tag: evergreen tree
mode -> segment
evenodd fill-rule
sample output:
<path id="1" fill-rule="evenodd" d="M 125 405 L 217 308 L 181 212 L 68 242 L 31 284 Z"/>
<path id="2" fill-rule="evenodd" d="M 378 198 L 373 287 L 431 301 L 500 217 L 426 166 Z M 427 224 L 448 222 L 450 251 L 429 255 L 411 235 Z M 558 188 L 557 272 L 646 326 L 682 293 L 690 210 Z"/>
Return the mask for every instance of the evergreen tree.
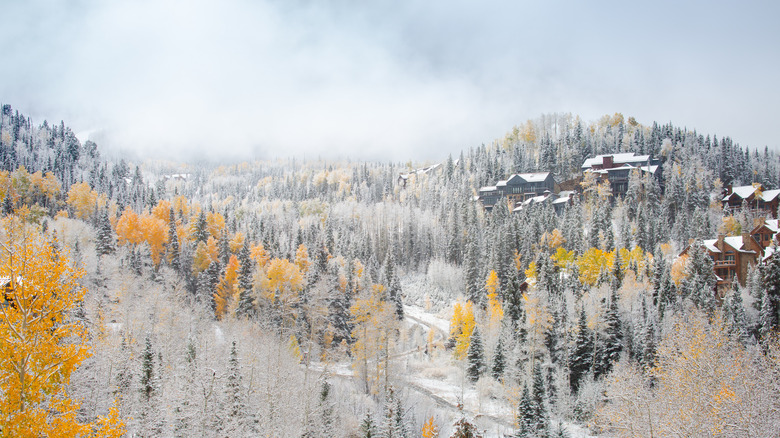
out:
<path id="1" fill-rule="evenodd" d="M 114 239 L 115 241 L 114 233 L 108 217 L 107 211 L 103 211 L 98 217 L 97 231 L 95 247 L 98 256 L 105 255 L 109 255 L 115 251 Z"/>
<path id="2" fill-rule="evenodd" d="M 503 336 L 499 336 L 498 342 L 495 348 L 493 360 L 491 371 L 491 376 L 496 380 L 500 381 L 503 376 L 505 370 L 506 364 L 506 360 L 504 350 L 504 345 Z"/>
<path id="3" fill-rule="evenodd" d="M 170 266 L 177 272 L 181 272 L 180 253 L 180 249 L 174 209 L 171 206 L 169 213 L 168 247 L 169 254 Z"/>
<path id="4" fill-rule="evenodd" d="M 403 409 L 400 399 L 396 395 L 393 387 L 391 385 L 387 391 L 385 401 L 385 416 L 380 435 L 383 438 L 403 438 L 407 436 Z"/>
<path id="5" fill-rule="evenodd" d="M 453 425 L 454 429 L 453 436 L 452 434 L 451 438 L 482 438 L 482 435 L 480 435 L 478 429 L 472 424 L 464 417 L 463 417 Z"/>
<path id="6" fill-rule="evenodd" d="M 713 311 L 716 305 L 715 290 L 716 278 L 713 270 L 714 263 L 704 246 L 699 240 L 690 246 L 688 254 L 689 256 L 686 268 L 687 277 L 683 283 L 683 295 L 689 298 L 695 305 L 701 309 L 709 312 Z"/>
<path id="7" fill-rule="evenodd" d="M 777 313 L 780 311 L 780 256 L 774 255 L 762 266 L 761 273 L 763 289 L 763 298 L 761 304 L 761 320 L 762 330 L 768 331 L 777 327 L 780 320 L 780 314 Z"/>
<path id="8" fill-rule="evenodd" d="M 591 366 L 593 361 L 594 347 L 593 340 L 587 324 L 587 318 L 584 308 L 581 308 L 578 323 L 578 330 L 574 350 L 570 358 L 569 368 L 570 370 L 570 384 L 572 392 L 576 393 L 579 389 L 581 381 L 591 370 Z"/>
<path id="9" fill-rule="evenodd" d="M 367 412 L 366 415 L 361 423 L 360 428 L 362 438 L 376 438 L 380 435 L 378 435 L 377 429 L 372 417 L 371 412 Z"/>
<path id="10" fill-rule="evenodd" d="M 471 334 L 469 346 L 467 352 L 467 358 L 468 362 L 467 375 L 471 381 L 476 382 L 484 373 L 486 368 L 483 345 L 479 328 L 477 325 Z"/>
<path id="11" fill-rule="evenodd" d="M 534 365 L 532 390 L 531 399 L 531 408 L 534 420 L 533 426 L 536 436 L 546 436 L 549 429 L 548 424 L 549 421 L 547 407 L 547 398 L 545 388 L 545 381 L 540 364 L 537 361 Z"/>
<path id="12" fill-rule="evenodd" d="M 152 347 L 151 337 L 147 334 L 145 341 L 145 347 L 142 356 L 142 365 L 140 382 L 141 386 L 141 393 L 144 400 L 148 402 L 155 390 L 154 375 L 154 353 Z"/>
<path id="13" fill-rule="evenodd" d="M 601 363 L 597 365 L 596 379 L 600 376 L 605 375 L 612 369 L 613 364 L 619 360 L 621 352 L 623 348 L 623 334 L 618 309 L 618 297 L 616 289 L 612 289 L 610 300 L 605 317 L 605 331 L 603 343 L 603 358 Z"/>
<path id="14" fill-rule="evenodd" d="M 514 436 L 518 438 L 529 438 L 535 436 L 535 423 L 536 425 L 535 411 L 530 393 L 527 384 L 524 384 L 521 398 L 518 407 L 518 414 L 517 418 L 518 424 L 518 428 Z"/>

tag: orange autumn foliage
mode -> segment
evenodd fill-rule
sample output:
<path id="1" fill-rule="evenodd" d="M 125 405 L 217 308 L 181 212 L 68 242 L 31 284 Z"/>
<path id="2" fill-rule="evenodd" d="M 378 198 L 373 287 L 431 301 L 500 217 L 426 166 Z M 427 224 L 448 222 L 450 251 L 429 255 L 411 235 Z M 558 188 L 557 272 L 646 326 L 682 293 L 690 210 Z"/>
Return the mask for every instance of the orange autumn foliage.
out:
<path id="1" fill-rule="evenodd" d="M 0 297 L 0 402 L 0 435 L 11 437 L 26 437 L 121 436 L 125 431 L 115 408 L 111 410 L 108 417 L 99 419 L 93 423 L 82 422 L 79 403 L 69 398 L 67 391 L 72 373 L 90 354 L 86 327 L 72 317 L 72 310 L 83 298 L 86 290 L 78 283 L 85 271 L 71 266 L 66 253 L 58 252 L 35 230 L 16 217 L 7 217 L 2 222 L 5 232 L 0 243 L 0 276 L 10 279 L 10 285 Z"/>

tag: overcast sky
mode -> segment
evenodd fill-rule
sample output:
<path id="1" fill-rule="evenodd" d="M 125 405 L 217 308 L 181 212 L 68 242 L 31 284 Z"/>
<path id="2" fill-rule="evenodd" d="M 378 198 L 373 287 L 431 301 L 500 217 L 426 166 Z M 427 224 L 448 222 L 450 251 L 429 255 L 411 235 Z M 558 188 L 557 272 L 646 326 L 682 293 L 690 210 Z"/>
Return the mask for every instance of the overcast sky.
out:
<path id="1" fill-rule="evenodd" d="M 77 132 L 99 131 L 100 145 L 144 156 L 186 158 L 191 154 L 230 159 L 298 156 L 360 159 L 435 160 L 502 136 L 515 125 L 544 113 L 571 112 L 589 121 L 618 111 L 643 123 L 668 122 L 720 136 L 728 135 L 744 146 L 778 148 L 776 123 L 780 101 L 780 34 L 778 2 L 716 1 L 682 2 L 578 1 L 347 1 L 260 1 L 216 0 L 46 1 L 30 0 L 0 4 L 0 100 L 33 117 L 36 122 L 63 120 Z"/>

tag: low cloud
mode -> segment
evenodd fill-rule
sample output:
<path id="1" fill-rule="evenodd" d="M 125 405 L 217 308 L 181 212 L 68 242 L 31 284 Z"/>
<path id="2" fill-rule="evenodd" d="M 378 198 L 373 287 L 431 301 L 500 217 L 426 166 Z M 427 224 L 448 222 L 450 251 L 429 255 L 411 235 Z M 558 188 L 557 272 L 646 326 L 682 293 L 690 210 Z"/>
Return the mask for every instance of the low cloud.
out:
<path id="1" fill-rule="evenodd" d="M 64 120 L 76 130 L 96 130 L 105 146 L 143 156 L 231 159 L 297 156 L 405 160 L 437 159 L 498 137 L 515 125 L 544 112 L 574 112 L 589 120 L 618 110 L 643 122 L 669 121 L 757 146 L 776 145 L 768 126 L 778 87 L 761 83 L 778 65 L 777 55 L 764 52 L 756 31 L 742 38 L 756 38 L 752 47 L 731 47 L 724 38 L 695 39 L 701 25 L 678 28 L 680 17 L 646 26 L 642 20 L 667 17 L 656 10 L 607 11 L 573 2 L 565 7 L 492 2 L 477 6 L 467 2 L 374 2 L 365 5 L 352 2 L 284 2 L 147 0 L 132 2 L 77 2 L 66 8 L 56 2 L 34 2 L 5 6 L 0 23 L 0 42 L 7 53 L 0 74 L 0 98 L 37 119 Z M 748 74 L 733 65 L 718 63 L 718 56 L 760 62 L 762 70 Z M 677 11 L 683 17 L 694 17 L 697 11 Z"/>

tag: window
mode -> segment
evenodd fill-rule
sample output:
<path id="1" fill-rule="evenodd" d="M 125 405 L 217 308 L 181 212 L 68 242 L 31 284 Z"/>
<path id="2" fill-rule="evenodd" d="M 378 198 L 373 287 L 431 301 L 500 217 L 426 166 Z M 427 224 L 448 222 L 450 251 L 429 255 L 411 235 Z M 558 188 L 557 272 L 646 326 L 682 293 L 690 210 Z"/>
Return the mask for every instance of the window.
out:
<path id="1" fill-rule="evenodd" d="M 733 252 L 729 251 L 730 252 L 727 252 L 725 256 L 725 260 L 729 262 L 734 262 L 735 260 L 735 256 Z"/>

